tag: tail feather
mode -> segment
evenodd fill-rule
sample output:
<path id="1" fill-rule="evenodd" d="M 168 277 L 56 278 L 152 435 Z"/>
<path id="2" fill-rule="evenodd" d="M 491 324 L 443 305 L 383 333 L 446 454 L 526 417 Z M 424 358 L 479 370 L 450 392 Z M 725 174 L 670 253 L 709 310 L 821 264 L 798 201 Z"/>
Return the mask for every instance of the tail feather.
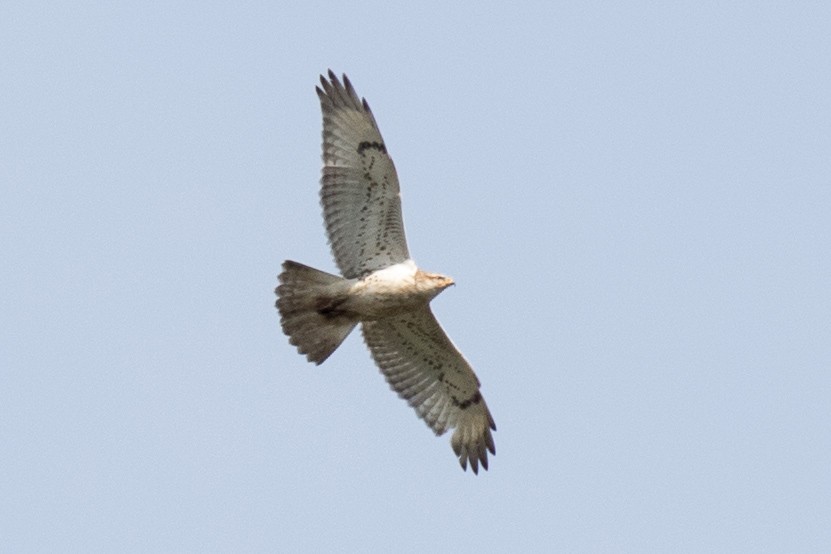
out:
<path id="1" fill-rule="evenodd" d="M 356 325 L 357 321 L 336 308 L 345 300 L 349 282 L 341 277 L 317 270 L 299 263 L 286 260 L 283 265 L 283 271 L 279 276 L 280 285 L 274 290 L 278 297 L 276 306 L 281 316 L 281 325 L 291 344 L 295 346 L 301 354 L 305 354 L 308 360 L 319 365 L 335 351 Z"/>

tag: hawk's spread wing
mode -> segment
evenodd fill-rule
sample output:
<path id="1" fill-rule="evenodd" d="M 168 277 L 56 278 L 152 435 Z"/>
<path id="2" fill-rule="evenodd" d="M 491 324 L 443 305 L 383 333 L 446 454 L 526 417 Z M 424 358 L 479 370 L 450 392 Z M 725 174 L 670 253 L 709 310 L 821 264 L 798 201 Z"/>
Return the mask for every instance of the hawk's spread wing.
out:
<path id="1" fill-rule="evenodd" d="M 323 160 L 321 200 L 326 228 L 335 259 L 344 277 L 349 278 L 359 277 L 372 271 L 402 262 L 409 258 L 403 226 L 397 174 L 367 102 L 360 100 L 346 75 L 341 83 L 330 69 L 328 81 L 321 76 L 322 89 L 317 87 L 323 116 Z"/>
<path id="2" fill-rule="evenodd" d="M 362 325 L 364 337 L 373 357 L 393 389 L 412 406 L 438 436 L 451 427 L 456 429 L 450 442 L 464 469 L 470 463 L 475 474 L 479 463 L 487 470 L 487 450 L 495 454 L 495 448 L 491 432 L 496 427 L 479 389 L 479 381 L 468 363 L 446 335 L 429 308 L 429 306 L 403 315 L 375 321 L 365 321 Z"/>

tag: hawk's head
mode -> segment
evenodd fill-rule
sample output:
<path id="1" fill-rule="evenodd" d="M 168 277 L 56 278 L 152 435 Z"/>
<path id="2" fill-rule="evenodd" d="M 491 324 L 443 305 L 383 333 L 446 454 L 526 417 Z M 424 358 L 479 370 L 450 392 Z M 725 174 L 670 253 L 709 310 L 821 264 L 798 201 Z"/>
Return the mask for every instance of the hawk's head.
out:
<path id="1" fill-rule="evenodd" d="M 418 270 L 415 276 L 415 283 L 417 288 L 422 291 L 428 293 L 431 298 L 437 295 L 446 288 L 455 284 L 453 279 L 451 277 L 439 274 L 426 272 Z"/>

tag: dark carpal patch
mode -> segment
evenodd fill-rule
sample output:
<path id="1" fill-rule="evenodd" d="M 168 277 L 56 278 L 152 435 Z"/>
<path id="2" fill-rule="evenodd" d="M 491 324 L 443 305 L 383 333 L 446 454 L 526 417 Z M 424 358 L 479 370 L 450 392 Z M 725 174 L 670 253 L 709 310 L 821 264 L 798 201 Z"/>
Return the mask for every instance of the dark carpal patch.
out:
<path id="1" fill-rule="evenodd" d="M 365 150 L 370 148 L 375 149 L 387 155 L 387 151 L 385 146 L 383 143 L 375 141 L 364 141 L 359 143 L 357 151 L 361 155 Z"/>
<path id="2" fill-rule="evenodd" d="M 480 403 L 481 398 L 481 394 L 477 392 L 474 396 L 468 399 L 463 401 L 459 401 L 455 396 L 452 397 L 452 401 L 454 405 L 458 406 L 462 410 L 466 409 L 472 405 Z"/>

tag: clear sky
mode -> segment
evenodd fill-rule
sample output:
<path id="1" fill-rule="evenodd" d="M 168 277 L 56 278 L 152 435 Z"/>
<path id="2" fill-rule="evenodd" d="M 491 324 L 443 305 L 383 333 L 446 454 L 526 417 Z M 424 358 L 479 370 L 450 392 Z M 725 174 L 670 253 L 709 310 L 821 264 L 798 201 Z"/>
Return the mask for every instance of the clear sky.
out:
<path id="1" fill-rule="evenodd" d="M 427 552 L 507 552 L 830 551 L 831 536 L 831 4 L 824 2 L 457 3 L 419 2 L 403 9 L 386 2 L 192 3 L 146 2 L 2 2 L 0 19 L 0 550 L 4 552 Z M 329 67 L 348 76 L 371 105 L 399 171 L 410 250 L 422 268 L 452 275 L 458 283 L 432 303 L 443 326 L 476 369 L 498 428 L 490 472 L 462 473 L 445 437 L 437 438 L 387 386 L 356 332 L 321 368 L 307 364 L 282 335 L 273 303 L 277 272 L 286 257 L 333 272 L 318 205 L 321 118 L 314 85 Z"/>

